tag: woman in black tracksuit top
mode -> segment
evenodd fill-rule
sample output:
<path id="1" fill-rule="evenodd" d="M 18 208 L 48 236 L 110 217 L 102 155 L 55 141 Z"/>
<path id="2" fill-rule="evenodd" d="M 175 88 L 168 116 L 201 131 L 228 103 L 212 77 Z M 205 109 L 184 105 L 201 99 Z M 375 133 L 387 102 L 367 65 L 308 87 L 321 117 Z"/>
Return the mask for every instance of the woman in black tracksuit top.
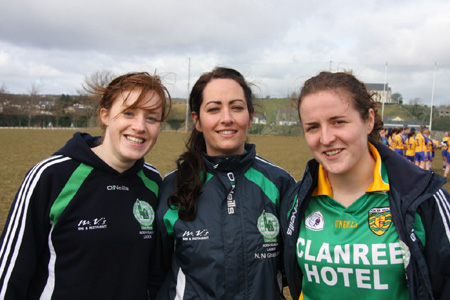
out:
<path id="1" fill-rule="evenodd" d="M 159 299 L 281 299 L 281 239 L 279 217 L 280 200 L 294 181 L 287 172 L 258 156 L 254 145 L 246 143 L 247 133 L 252 123 L 253 110 L 251 90 L 240 73 L 229 68 L 216 68 L 211 72 L 203 74 L 193 87 L 189 100 L 194 126 L 187 144 L 187 150 L 177 162 L 179 168 L 166 176 L 161 189 L 157 219 L 163 241 L 163 251 L 169 273 L 158 295 Z"/>
<path id="2" fill-rule="evenodd" d="M 117 77 L 105 88 L 93 87 L 102 97 L 99 107 L 99 116 L 104 132 L 103 137 L 93 137 L 85 133 L 75 133 L 65 146 L 49 158 L 39 163 L 28 172 L 13 202 L 9 216 L 1 237 L 0 260 L 0 299 L 77 299 L 131 299 L 146 300 L 155 296 L 164 276 L 159 267 L 159 243 L 154 221 L 161 176 L 155 168 L 144 162 L 143 156 L 148 153 L 156 142 L 160 129 L 160 123 L 166 118 L 170 108 L 170 96 L 158 77 L 143 73 L 132 73 Z"/>

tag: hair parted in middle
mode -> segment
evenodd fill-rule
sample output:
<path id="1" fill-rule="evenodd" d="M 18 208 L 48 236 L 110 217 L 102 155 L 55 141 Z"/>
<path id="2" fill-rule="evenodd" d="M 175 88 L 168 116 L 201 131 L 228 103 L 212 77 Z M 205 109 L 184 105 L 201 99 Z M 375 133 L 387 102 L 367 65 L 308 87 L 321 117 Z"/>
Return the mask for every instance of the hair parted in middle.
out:
<path id="1" fill-rule="evenodd" d="M 168 203 L 169 207 L 175 206 L 178 208 L 178 212 L 180 219 L 187 221 L 193 220 L 196 215 L 196 207 L 195 198 L 202 193 L 203 186 L 206 180 L 206 172 L 202 157 L 202 153 L 206 153 L 206 144 L 203 133 L 198 131 L 194 126 L 191 131 L 190 136 L 186 144 L 187 151 L 182 154 L 177 161 L 177 189 L 172 193 L 168 199 Z M 252 89 L 245 79 L 243 75 L 234 69 L 223 67 L 216 67 L 210 72 L 202 74 L 196 82 L 193 87 L 189 97 L 189 105 L 191 112 L 195 112 L 198 117 L 198 123 L 201 119 L 200 108 L 203 102 L 203 92 L 207 84 L 215 79 L 231 79 L 238 83 L 243 89 L 248 110 L 251 118 L 254 112 Z"/>

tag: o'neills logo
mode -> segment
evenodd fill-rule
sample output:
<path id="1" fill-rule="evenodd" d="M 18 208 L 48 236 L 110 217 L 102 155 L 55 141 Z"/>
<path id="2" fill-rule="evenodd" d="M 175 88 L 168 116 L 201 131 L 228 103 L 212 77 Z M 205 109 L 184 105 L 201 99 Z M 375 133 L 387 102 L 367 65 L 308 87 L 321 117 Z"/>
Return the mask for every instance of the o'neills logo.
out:
<path id="1" fill-rule="evenodd" d="M 291 215 L 290 220 L 288 227 L 287 232 L 288 235 L 292 235 L 292 232 L 293 234 L 295 228 L 294 227 L 295 222 L 297 214 L 297 211 L 298 199 L 296 195 L 294 209 Z"/>
<path id="2" fill-rule="evenodd" d="M 127 186 L 121 185 L 123 186 L 115 185 L 108 185 L 107 188 L 108 191 L 129 191 L 129 188 Z"/>

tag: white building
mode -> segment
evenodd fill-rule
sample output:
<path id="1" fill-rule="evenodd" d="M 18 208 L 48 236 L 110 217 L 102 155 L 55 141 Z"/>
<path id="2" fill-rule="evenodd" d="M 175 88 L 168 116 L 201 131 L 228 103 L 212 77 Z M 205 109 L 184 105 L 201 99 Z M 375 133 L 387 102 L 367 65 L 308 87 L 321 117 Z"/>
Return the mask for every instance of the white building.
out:
<path id="1" fill-rule="evenodd" d="M 381 83 L 367 83 L 365 84 L 370 94 L 375 93 L 379 95 L 380 96 L 375 98 L 375 100 L 379 102 L 390 103 L 392 102 L 391 96 L 392 92 L 391 91 L 391 87 L 388 86 L 388 83 L 385 84 Z"/>

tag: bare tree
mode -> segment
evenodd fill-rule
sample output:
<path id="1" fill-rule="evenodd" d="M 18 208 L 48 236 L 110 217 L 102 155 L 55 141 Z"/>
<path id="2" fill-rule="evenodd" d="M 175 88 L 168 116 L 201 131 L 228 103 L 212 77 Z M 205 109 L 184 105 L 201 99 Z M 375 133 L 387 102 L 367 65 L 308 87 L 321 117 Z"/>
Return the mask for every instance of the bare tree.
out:
<path id="1" fill-rule="evenodd" d="M 417 97 L 415 98 L 413 98 L 409 100 L 409 105 L 417 105 L 421 104 L 421 99 Z"/>
<path id="2" fill-rule="evenodd" d="M 38 95 L 41 91 L 43 87 L 42 83 L 33 82 L 29 89 L 28 88 L 29 95 L 29 99 L 27 107 L 28 119 L 28 127 L 32 126 L 31 125 L 31 121 L 33 116 L 38 109 L 39 98 Z"/>
<path id="3" fill-rule="evenodd" d="M 4 105 L 6 100 L 6 95 L 8 92 L 5 84 L 3 82 L 2 85 L 0 87 L 0 105 Z"/>
<path id="4" fill-rule="evenodd" d="M 99 101 L 99 93 L 101 92 L 101 88 L 106 88 L 109 83 L 116 77 L 112 71 L 108 70 L 99 70 L 89 75 L 85 76 L 85 80 L 82 84 L 82 89 L 76 90 L 80 96 L 79 100 L 83 104 L 88 107 L 88 117 L 91 121 L 91 125 L 96 123 L 94 117 L 95 113 L 95 109 Z"/>
<path id="5" fill-rule="evenodd" d="M 77 92 L 81 95 L 86 95 L 86 91 L 89 94 L 94 94 L 98 92 L 98 88 L 101 87 L 105 88 L 115 77 L 114 73 L 112 71 L 108 70 L 100 70 L 86 76 L 85 77 L 84 83 L 82 83 L 82 90 L 77 90 Z"/>
<path id="6" fill-rule="evenodd" d="M 2 85 L 0 87 L 0 94 L 3 94 L 1 95 L 8 93 L 6 86 L 3 82 Z"/>

